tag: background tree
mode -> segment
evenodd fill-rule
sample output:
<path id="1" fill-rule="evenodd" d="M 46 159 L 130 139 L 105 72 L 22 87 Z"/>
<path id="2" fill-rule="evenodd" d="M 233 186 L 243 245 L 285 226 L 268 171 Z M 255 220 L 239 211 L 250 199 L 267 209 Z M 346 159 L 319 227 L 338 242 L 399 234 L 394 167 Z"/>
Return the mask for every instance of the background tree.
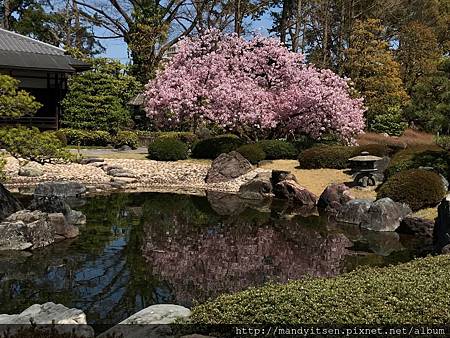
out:
<path id="1" fill-rule="evenodd" d="M 119 130 L 130 127 L 131 119 L 131 114 L 128 109 L 127 104 L 131 98 L 135 96 L 140 89 L 140 84 L 131 76 L 126 74 L 124 67 L 117 61 L 109 59 L 91 59 L 92 69 L 71 77 L 68 84 L 68 92 L 62 103 L 64 110 L 62 118 L 63 126 L 76 129 L 95 130 L 103 130 L 115 133 Z"/>
<path id="2" fill-rule="evenodd" d="M 133 63 L 133 74 L 144 83 L 153 76 L 155 71 L 170 49 L 185 36 L 193 32 L 196 26 L 205 5 L 206 1 L 178 0 L 163 2 L 156 0 L 126 0 L 122 1 L 112 0 L 99 0 L 94 2 L 79 0 L 75 0 L 83 15 L 105 31 L 105 35 L 98 38 L 121 38 L 127 43 Z"/>
<path id="3" fill-rule="evenodd" d="M 81 51 L 86 55 L 94 55 L 104 51 L 104 47 L 100 43 L 95 37 L 92 24 L 80 11 L 74 0 L 3 0 L 3 5 L 0 5 L 0 22 L 2 27 L 56 46 L 70 49 L 75 48 Z"/>
<path id="4" fill-rule="evenodd" d="M 367 109 L 366 115 L 368 127 L 371 128 L 376 116 L 386 114 L 390 112 L 394 109 L 398 114 L 407 103 L 409 98 L 403 87 L 403 83 L 400 77 L 400 66 L 394 59 L 387 42 L 382 39 L 383 27 L 380 21 L 375 19 L 371 19 L 363 21 L 359 21 L 354 25 L 351 37 L 351 47 L 346 50 L 347 63 L 346 68 L 346 74 L 351 78 L 354 83 L 356 88 L 364 98 Z"/>
<path id="5" fill-rule="evenodd" d="M 303 57 L 299 54 L 290 52 L 275 40 L 261 37 L 249 41 L 234 35 L 230 36 L 224 35 L 217 31 L 211 31 L 204 35 L 184 40 L 173 60 L 147 87 L 145 108 L 149 117 L 161 128 L 195 128 L 203 124 L 211 125 L 237 133 L 244 137 L 254 139 L 267 136 L 276 137 L 292 134 L 306 134 L 316 139 L 327 133 L 334 134 L 347 142 L 364 128 L 362 100 L 350 98 L 348 82 L 328 70 L 320 70 L 303 64 Z"/>
<path id="6" fill-rule="evenodd" d="M 437 132 L 446 134 L 450 134 L 450 58 L 446 57 L 439 64 L 436 72 L 427 76 L 422 77 L 417 84 L 413 87 L 411 96 L 412 100 L 407 110 L 407 116 L 415 125 L 431 132 Z"/>
<path id="7" fill-rule="evenodd" d="M 406 88 L 409 93 L 416 84 L 420 77 L 429 75 L 435 73 L 442 54 L 435 34 L 431 28 L 419 22 L 413 21 L 404 26 L 399 35 L 400 46 L 396 54 L 396 58 L 401 66 L 401 74 Z"/>

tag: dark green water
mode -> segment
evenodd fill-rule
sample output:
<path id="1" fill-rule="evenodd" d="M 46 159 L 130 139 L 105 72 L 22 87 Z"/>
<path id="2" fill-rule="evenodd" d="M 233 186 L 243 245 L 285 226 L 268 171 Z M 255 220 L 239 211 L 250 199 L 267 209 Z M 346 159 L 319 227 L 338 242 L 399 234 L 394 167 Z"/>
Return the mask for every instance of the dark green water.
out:
<path id="1" fill-rule="evenodd" d="M 311 276 L 334 276 L 362 265 L 384 265 L 407 261 L 419 254 L 425 244 L 393 233 L 360 232 L 357 227 L 336 225 L 328 221 L 326 216 L 312 215 L 304 218 L 305 210 L 291 210 L 282 204 L 268 205 L 247 205 L 234 197 L 209 193 L 208 198 L 195 196 L 153 193 L 137 193 L 88 198 L 73 207 L 84 212 L 88 220 L 77 239 L 69 240 L 32 252 L 0 253 L 0 313 L 19 313 L 32 304 L 51 301 L 84 310 L 90 324 L 115 324 L 143 308 L 157 303 L 174 303 L 191 307 L 194 302 L 201 302 L 225 292 L 233 292 L 272 281 L 279 282 Z"/>

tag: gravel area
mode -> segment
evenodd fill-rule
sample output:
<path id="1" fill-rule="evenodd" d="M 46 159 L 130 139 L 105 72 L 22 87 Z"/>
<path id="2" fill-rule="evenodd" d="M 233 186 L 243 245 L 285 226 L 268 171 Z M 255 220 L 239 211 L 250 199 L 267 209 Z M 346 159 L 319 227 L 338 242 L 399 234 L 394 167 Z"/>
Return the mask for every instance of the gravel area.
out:
<path id="1" fill-rule="evenodd" d="M 206 163 L 197 163 L 190 161 L 164 162 L 148 160 L 124 159 L 104 159 L 105 168 L 120 168 L 128 173 L 130 177 L 115 177 L 108 175 L 106 171 L 100 167 L 101 163 L 83 164 L 72 163 L 68 164 L 46 164 L 42 166 L 36 163 L 27 163 L 26 167 L 37 167 L 43 170 L 43 176 L 29 177 L 19 176 L 18 172 L 21 165 L 17 159 L 9 157 L 5 169 L 8 179 L 6 186 L 13 191 L 22 190 L 33 187 L 38 183 L 46 181 L 75 181 L 85 184 L 91 193 L 97 193 L 108 192 L 112 190 L 153 191 L 198 192 L 204 190 L 220 191 L 234 193 L 239 190 L 240 185 L 254 177 L 257 173 L 270 171 L 266 169 L 256 168 L 250 172 L 231 181 L 212 184 L 205 183 L 205 178 L 210 165 Z"/>

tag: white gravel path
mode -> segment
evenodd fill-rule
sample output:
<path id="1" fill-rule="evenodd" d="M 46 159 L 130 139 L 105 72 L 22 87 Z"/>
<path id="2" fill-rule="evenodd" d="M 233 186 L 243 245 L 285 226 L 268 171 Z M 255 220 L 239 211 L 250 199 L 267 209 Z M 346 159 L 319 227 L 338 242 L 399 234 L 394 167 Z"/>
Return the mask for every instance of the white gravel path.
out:
<path id="1" fill-rule="evenodd" d="M 44 174 L 38 177 L 23 177 L 18 175 L 20 165 L 17 159 L 9 157 L 5 169 L 8 179 L 6 186 L 14 191 L 22 187 L 31 187 L 41 182 L 48 181 L 59 181 L 64 180 L 77 181 L 86 185 L 91 192 L 99 193 L 118 189 L 121 181 L 121 189 L 125 190 L 197 192 L 203 190 L 223 191 L 233 193 L 239 190 L 240 185 L 254 177 L 258 173 L 270 170 L 257 168 L 247 174 L 228 182 L 209 184 L 205 183 L 205 178 L 210 165 L 207 163 L 187 161 L 167 162 L 131 159 L 105 159 L 105 163 L 109 166 L 117 166 L 122 168 L 133 175 L 135 179 L 128 179 L 129 182 L 123 182 L 127 179 L 114 178 L 110 176 L 101 168 L 91 165 L 84 165 L 75 163 L 67 164 L 46 164 L 42 167 Z M 40 166 L 39 164 L 31 163 L 30 165 Z"/>

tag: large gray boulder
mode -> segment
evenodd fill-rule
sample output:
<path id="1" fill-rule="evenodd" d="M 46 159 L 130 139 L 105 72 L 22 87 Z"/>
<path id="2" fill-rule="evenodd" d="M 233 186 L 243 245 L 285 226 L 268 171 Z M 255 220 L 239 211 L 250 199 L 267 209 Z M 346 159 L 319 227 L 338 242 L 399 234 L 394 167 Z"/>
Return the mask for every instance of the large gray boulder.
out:
<path id="1" fill-rule="evenodd" d="M 399 233 L 413 235 L 431 239 L 433 236 L 434 222 L 430 220 L 423 219 L 423 218 L 408 216 L 401 221 L 400 226 L 396 231 Z"/>
<path id="2" fill-rule="evenodd" d="M 147 307 L 121 322 L 107 331 L 101 334 L 98 338 L 111 336 L 115 335 L 130 338 L 153 337 L 158 337 L 172 334 L 169 325 L 180 319 L 185 319 L 189 317 L 192 312 L 188 309 L 179 305 L 165 304 L 159 304 Z"/>
<path id="3" fill-rule="evenodd" d="M 35 162 L 31 162 L 19 168 L 18 174 L 19 176 L 30 177 L 38 177 L 43 175 L 44 173 L 43 166 L 40 164 Z"/>
<path id="4" fill-rule="evenodd" d="M 365 220 L 367 219 L 367 214 L 370 208 L 372 203 L 370 200 L 359 199 L 355 199 L 349 201 L 340 208 L 336 216 L 336 220 L 339 222 L 359 225 Z"/>
<path id="5" fill-rule="evenodd" d="M 37 210 L 45 212 L 50 214 L 55 213 L 60 213 L 64 214 L 67 223 L 71 225 L 84 225 L 86 222 L 86 218 L 84 214 L 79 211 L 73 210 L 67 202 L 63 197 L 55 196 L 37 196 L 35 195 L 28 209 L 33 210 Z"/>
<path id="6" fill-rule="evenodd" d="M 23 210 L 9 216 L 2 224 L 6 224 L 9 228 L 16 226 L 16 231 L 15 231 L 17 240 L 21 240 L 21 238 L 25 238 L 26 241 L 32 245 L 27 248 L 35 249 L 47 246 L 54 243 L 55 233 L 55 229 L 54 224 L 48 222 L 48 214 L 38 211 L 31 212 L 27 210 Z M 2 250 L 8 250 L 4 246 Z M 14 249 L 17 250 L 24 250 L 22 249 Z"/>
<path id="7" fill-rule="evenodd" d="M 329 211 L 337 211 L 344 205 L 348 202 L 353 199 L 349 192 L 349 187 L 344 184 L 339 184 L 333 183 L 324 190 L 320 196 L 317 204 L 318 208 L 323 209 Z"/>
<path id="8" fill-rule="evenodd" d="M 317 196 L 312 193 L 305 188 L 300 186 L 296 181 L 292 180 L 283 180 L 276 184 L 273 189 L 274 194 L 276 198 L 282 199 L 286 199 L 295 203 L 296 204 L 300 205 L 315 206 L 317 201 Z"/>
<path id="9" fill-rule="evenodd" d="M 0 223 L 0 251 L 9 250 L 25 250 L 31 248 L 34 244 L 26 238 L 24 230 L 26 226 L 25 222 L 19 221 L 17 222 L 4 222 Z"/>
<path id="10" fill-rule="evenodd" d="M 82 184 L 77 182 L 65 181 L 49 182 L 40 183 L 36 188 L 34 194 L 36 196 L 44 197 L 49 196 L 54 196 L 66 198 L 69 197 L 78 197 L 86 193 L 86 187 Z"/>
<path id="11" fill-rule="evenodd" d="M 265 173 L 258 173 L 254 178 L 240 186 L 239 192 L 239 196 L 244 199 L 255 200 L 262 200 L 271 197 L 272 193 L 271 172 Z"/>
<path id="12" fill-rule="evenodd" d="M 389 198 L 382 198 L 372 203 L 367 213 L 367 218 L 362 221 L 360 225 L 362 229 L 377 231 L 395 231 L 400 225 L 401 220 L 412 213 L 410 207 L 405 204 L 395 202 Z"/>
<path id="13" fill-rule="evenodd" d="M 4 219 L 13 213 L 23 208 L 16 198 L 0 183 L 0 220 Z"/>
<path id="14" fill-rule="evenodd" d="M 83 311 L 75 308 L 68 308 L 63 305 L 50 302 L 42 304 L 34 304 L 19 314 L 7 315 L 9 314 L 0 314 L 0 331 L 8 329 L 17 329 L 17 326 L 14 328 L 15 325 L 28 325 L 32 323 L 39 325 L 46 325 L 48 330 L 50 324 L 66 324 L 64 325 L 56 325 L 55 328 L 61 333 L 70 333 L 73 329 L 76 336 L 90 337 L 94 337 L 94 332 L 93 328 L 87 325 L 86 316 Z"/>
<path id="15" fill-rule="evenodd" d="M 79 234 L 79 228 L 73 225 L 68 223 L 64 214 L 60 213 L 51 213 L 53 214 L 48 214 L 48 221 L 51 226 L 55 228 L 55 234 L 63 237 L 67 239 L 77 237 Z"/>
<path id="16" fill-rule="evenodd" d="M 4 221 L 0 223 L 0 250 L 18 250 L 35 249 L 47 246 L 54 243 L 56 239 L 73 238 L 79 236 L 79 229 L 73 225 L 68 223 L 65 216 L 61 213 L 47 213 L 37 210 L 33 211 L 25 210 L 21 210 L 11 215 Z"/>
<path id="17" fill-rule="evenodd" d="M 226 154 L 222 154 L 213 161 L 211 167 L 208 171 L 206 178 L 206 183 L 216 183 L 229 181 L 234 179 L 247 173 L 253 169 L 252 164 L 239 153 L 235 151 L 231 152 Z"/>

